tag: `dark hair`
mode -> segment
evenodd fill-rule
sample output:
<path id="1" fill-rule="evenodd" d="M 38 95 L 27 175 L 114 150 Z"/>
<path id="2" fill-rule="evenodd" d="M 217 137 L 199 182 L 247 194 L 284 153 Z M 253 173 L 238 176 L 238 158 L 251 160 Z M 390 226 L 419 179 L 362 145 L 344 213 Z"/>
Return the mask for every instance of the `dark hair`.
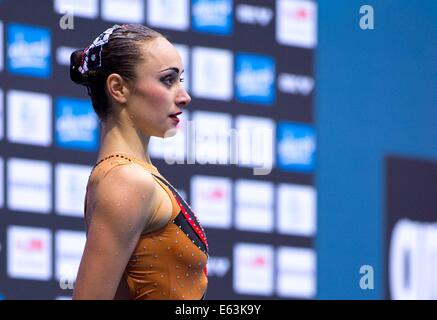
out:
<path id="1" fill-rule="evenodd" d="M 135 66 L 143 61 L 140 49 L 141 42 L 151 40 L 160 37 L 164 37 L 159 32 L 142 25 L 128 24 L 115 29 L 110 36 L 108 42 L 103 45 L 101 53 L 101 65 L 97 68 L 92 68 L 83 74 L 79 70 L 84 58 L 84 49 L 74 51 L 71 55 L 70 60 L 70 76 L 71 80 L 78 84 L 85 85 L 91 98 L 93 107 L 100 120 L 105 121 L 110 111 L 108 100 L 105 89 L 105 84 L 108 77 L 111 73 L 117 73 L 128 82 L 135 81 Z"/>

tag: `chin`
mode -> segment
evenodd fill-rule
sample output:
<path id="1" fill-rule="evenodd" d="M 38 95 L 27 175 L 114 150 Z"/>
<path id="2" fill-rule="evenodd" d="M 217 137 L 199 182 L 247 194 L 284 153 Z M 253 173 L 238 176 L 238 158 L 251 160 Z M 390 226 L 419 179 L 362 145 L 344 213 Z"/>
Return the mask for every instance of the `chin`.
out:
<path id="1" fill-rule="evenodd" d="M 161 138 L 163 139 L 172 137 L 176 135 L 178 131 L 178 129 L 176 128 L 171 128 L 164 131 L 158 131 L 154 134 L 150 135 L 151 136 Z"/>
<path id="2" fill-rule="evenodd" d="M 175 136 L 177 134 L 178 130 L 177 128 L 171 128 L 164 132 L 164 133 L 161 137 L 165 139 L 165 138 L 169 138 Z"/>

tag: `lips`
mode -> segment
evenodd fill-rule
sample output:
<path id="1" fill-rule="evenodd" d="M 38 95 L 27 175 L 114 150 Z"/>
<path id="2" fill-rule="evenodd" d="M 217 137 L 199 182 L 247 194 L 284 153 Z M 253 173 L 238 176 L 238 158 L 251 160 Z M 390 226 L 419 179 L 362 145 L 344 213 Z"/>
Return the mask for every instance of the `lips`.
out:
<path id="1" fill-rule="evenodd" d="M 178 112 L 170 115 L 171 116 L 177 116 L 181 114 L 182 114 L 182 112 Z"/>
<path id="2" fill-rule="evenodd" d="M 177 112 L 179 113 L 172 114 L 168 117 L 170 117 L 175 120 L 179 121 L 180 120 L 177 116 L 183 113 L 181 112 Z"/>

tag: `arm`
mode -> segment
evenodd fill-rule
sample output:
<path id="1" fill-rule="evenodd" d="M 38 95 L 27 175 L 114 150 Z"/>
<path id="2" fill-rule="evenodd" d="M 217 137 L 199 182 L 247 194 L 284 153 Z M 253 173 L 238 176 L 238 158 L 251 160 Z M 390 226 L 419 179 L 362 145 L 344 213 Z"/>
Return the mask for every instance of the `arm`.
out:
<path id="1" fill-rule="evenodd" d="M 151 216 L 156 204 L 155 182 L 150 173 L 135 165 L 122 165 L 114 168 L 101 180 L 96 188 L 95 197 L 95 209 L 87 214 L 92 214 L 88 228 L 87 240 L 85 246 L 77 277 L 73 295 L 73 299 L 113 299 L 129 259 L 139 239 L 141 233 Z"/>

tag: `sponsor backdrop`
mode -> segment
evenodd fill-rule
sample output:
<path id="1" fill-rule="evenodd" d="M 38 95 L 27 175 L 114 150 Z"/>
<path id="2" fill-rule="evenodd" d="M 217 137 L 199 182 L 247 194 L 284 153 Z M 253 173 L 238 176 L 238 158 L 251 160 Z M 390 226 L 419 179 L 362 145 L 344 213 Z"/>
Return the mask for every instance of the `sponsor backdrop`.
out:
<path id="1" fill-rule="evenodd" d="M 32 0 L 0 0 L 0 294 L 3 299 L 67 299 L 71 297 L 74 280 L 85 241 L 83 210 L 85 187 L 99 147 L 99 124 L 84 88 L 69 81 L 69 56 L 74 49 L 87 47 L 97 35 L 114 23 L 139 23 L 148 25 L 167 35 L 177 47 L 185 64 L 185 85 L 193 99 L 185 112 L 177 135 L 167 139 L 152 138 L 150 144 L 151 160 L 187 199 L 205 227 L 210 245 L 208 299 L 272 298 L 279 299 L 312 299 L 317 297 L 315 238 L 316 234 L 316 191 L 313 184 L 316 159 L 316 135 L 313 118 L 314 74 L 314 53 L 317 43 L 317 3 L 311 0 L 191 0 L 40 0 L 37 7 Z"/>

